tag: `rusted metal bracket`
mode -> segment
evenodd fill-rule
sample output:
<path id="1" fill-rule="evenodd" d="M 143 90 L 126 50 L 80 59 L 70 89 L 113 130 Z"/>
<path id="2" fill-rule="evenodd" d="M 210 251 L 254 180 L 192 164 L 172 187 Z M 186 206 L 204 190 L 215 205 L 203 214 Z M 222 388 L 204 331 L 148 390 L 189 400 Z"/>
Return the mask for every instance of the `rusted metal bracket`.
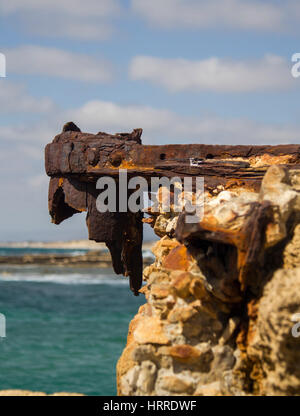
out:
<path id="1" fill-rule="evenodd" d="M 49 210 L 53 223 L 58 224 L 76 213 L 87 211 L 87 223 L 90 239 L 99 242 L 105 242 L 111 253 L 114 270 L 118 274 L 129 276 L 131 290 L 137 295 L 142 283 L 142 245 L 143 233 L 142 212 L 134 213 L 130 212 L 100 213 L 96 207 L 96 200 L 99 193 L 95 185 L 98 178 L 104 176 L 110 176 L 118 179 L 119 169 L 127 169 L 128 179 L 135 176 L 142 176 L 149 182 L 152 177 L 169 177 L 204 176 L 206 190 L 212 191 L 221 185 L 226 188 L 233 186 L 241 186 L 257 191 L 269 165 L 278 164 L 299 169 L 300 165 L 300 145 L 258 146 L 238 146 L 194 144 L 153 146 L 141 144 L 142 129 L 136 129 L 131 133 L 119 133 L 112 135 L 101 132 L 97 134 L 82 133 L 74 123 L 70 122 L 64 126 L 62 133 L 56 136 L 52 142 L 45 147 L 45 168 L 50 179 L 49 194 Z M 267 207 L 255 207 L 254 211 L 259 214 L 242 233 L 245 237 L 241 240 L 240 235 L 227 236 L 219 230 L 208 231 L 198 224 L 191 229 L 186 228 L 181 219 L 178 224 L 177 238 L 182 241 L 199 236 L 204 239 L 219 241 L 231 239 L 229 243 L 238 246 L 239 266 L 238 270 L 240 277 L 248 271 L 244 268 L 256 260 L 261 243 L 255 243 L 252 248 L 245 248 L 253 232 L 253 225 L 258 233 L 265 224 L 264 220 Z M 245 264 L 243 257 L 248 259 Z"/>

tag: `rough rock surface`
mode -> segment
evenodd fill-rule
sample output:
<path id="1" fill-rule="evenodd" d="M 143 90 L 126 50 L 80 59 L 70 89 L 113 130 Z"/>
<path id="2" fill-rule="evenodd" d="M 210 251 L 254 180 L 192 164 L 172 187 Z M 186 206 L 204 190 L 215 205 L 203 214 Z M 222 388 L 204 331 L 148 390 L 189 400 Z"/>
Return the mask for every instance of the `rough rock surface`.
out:
<path id="1" fill-rule="evenodd" d="M 294 314 L 299 313 L 300 297 L 300 268 L 288 270 L 280 269 L 274 275 L 272 279 L 266 286 L 264 291 L 264 295 L 261 300 L 259 306 L 255 335 L 249 344 L 247 352 L 252 361 L 256 363 L 257 381 L 257 389 L 265 394 L 280 395 L 300 395 L 300 339 L 292 336 L 291 329 L 291 318 Z"/>
<path id="2" fill-rule="evenodd" d="M 155 262 L 144 270 L 143 278 L 146 284 L 140 291 L 145 295 L 147 303 L 141 307 L 129 326 L 127 345 L 117 365 L 118 394 L 127 395 L 300 395 L 300 339 L 292 335 L 293 315 L 300 312 L 300 222 L 299 218 L 300 200 L 300 174 L 296 171 L 289 171 L 284 166 L 273 165 L 267 171 L 258 192 L 238 186 L 228 190 L 220 187 L 205 194 L 204 216 L 200 224 L 182 225 L 182 217 L 173 211 L 166 212 L 162 209 L 163 193 L 158 196 L 161 211 L 153 216 L 150 209 L 150 223 L 161 238 L 152 249 L 156 257 Z"/>

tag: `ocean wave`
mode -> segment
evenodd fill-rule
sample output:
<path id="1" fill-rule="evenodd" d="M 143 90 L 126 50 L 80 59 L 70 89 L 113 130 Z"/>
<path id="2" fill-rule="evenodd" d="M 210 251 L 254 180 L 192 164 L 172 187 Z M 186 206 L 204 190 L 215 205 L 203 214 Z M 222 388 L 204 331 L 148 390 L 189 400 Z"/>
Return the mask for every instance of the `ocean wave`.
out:
<path id="1" fill-rule="evenodd" d="M 128 284 L 128 279 L 124 277 L 120 277 L 101 274 L 97 275 L 92 275 L 80 273 L 58 274 L 60 273 L 46 274 L 30 274 L 18 273 L 2 272 L 0 275 L 0 282 L 14 281 L 15 282 L 19 281 L 22 282 L 39 282 L 48 283 L 71 284 L 91 284 L 120 285 Z"/>
<path id="2" fill-rule="evenodd" d="M 67 248 L 63 249 L 59 248 L 46 248 L 16 247 L 0 247 L 0 256 L 14 256 L 19 257 L 17 256 L 32 255 L 56 255 L 73 256 L 87 254 L 91 250 L 85 249 L 78 249 L 80 248 L 73 249 Z"/>
<path id="3" fill-rule="evenodd" d="M 11 256 L 16 257 L 28 255 L 52 255 L 75 256 L 75 257 L 89 253 L 91 251 L 96 251 L 100 254 L 107 253 L 109 252 L 107 248 L 100 248 L 96 250 L 87 249 L 71 248 L 44 248 L 36 247 L 38 248 L 26 247 L 4 247 L 0 246 L 0 257 L 9 257 Z M 145 248 L 142 252 L 144 258 L 149 258 L 154 260 L 155 257 L 151 250 Z"/>

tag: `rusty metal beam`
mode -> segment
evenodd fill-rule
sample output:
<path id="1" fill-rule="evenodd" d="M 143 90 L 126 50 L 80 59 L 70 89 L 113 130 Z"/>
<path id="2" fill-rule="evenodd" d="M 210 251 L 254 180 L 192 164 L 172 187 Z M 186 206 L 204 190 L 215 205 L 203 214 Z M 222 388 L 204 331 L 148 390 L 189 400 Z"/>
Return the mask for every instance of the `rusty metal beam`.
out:
<path id="1" fill-rule="evenodd" d="M 234 185 L 247 187 L 257 191 L 267 168 L 273 164 L 281 164 L 298 170 L 300 166 L 300 145 L 256 146 L 238 146 L 194 144 L 153 146 L 141 144 L 142 129 L 136 129 L 131 133 L 119 133 L 112 135 L 101 132 L 97 134 L 82 133 L 74 123 L 70 122 L 65 125 L 61 134 L 57 135 L 52 142 L 45 147 L 45 166 L 47 174 L 51 177 L 49 189 L 49 211 L 53 222 L 57 224 L 76 213 L 87 211 L 87 223 L 90 239 L 100 242 L 105 242 L 111 253 L 115 273 L 129 276 L 131 290 L 137 295 L 142 283 L 142 213 L 121 212 L 111 213 L 99 213 L 96 208 L 96 200 L 99 192 L 94 184 L 100 176 L 118 177 L 119 169 L 127 169 L 128 177 L 142 176 L 149 181 L 151 177 L 168 177 L 203 176 L 205 180 L 205 188 L 210 191 L 221 185 L 228 187 Z M 245 250 L 245 243 L 251 236 L 251 226 L 247 231 L 239 249 L 239 255 L 247 258 L 247 265 L 254 261 L 259 247 L 255 247 L 252 251 Z M 180 220 L 177 235 L 179 240 L 184 240 L 185 230 Z M 204 235 L 208 232 L 197 226 L 194 235 Z M 214 238 L 222 239 L 222 233 L 213 232 Z M 245 267 L 240 267 L 240 275 L 245 274 Z"/>
<path id="2" fill-rule="evenodd" d="M 45 151 L 46 173 L 52 177 L 58 177 L 65 176 L 80 177 L 80 181 L 93 181 L 102 175 L 117 176 L 119 169 L 127 169 L 130 175 L 141 175 L 148 179 L 153 176 L 205 176 L 207 187 L 213 187 L 217 184 L 224 184 L 231 179 L 239 179 L 246 182 L 251 187 L 258 186 L 268 166 L 276 163 L 300 166 L 300 145 L 256 146 L 239 146 L 194 144 L 164 145 L 157 146 L 141 144 L 142 129 L 136 129 L 131 133 L 121 133 L 112 135 L 101 132 L 95 135 L 69 129 L 67 123 L 62 133 L 56 136 L 51 144 L 47 145 Z"/>

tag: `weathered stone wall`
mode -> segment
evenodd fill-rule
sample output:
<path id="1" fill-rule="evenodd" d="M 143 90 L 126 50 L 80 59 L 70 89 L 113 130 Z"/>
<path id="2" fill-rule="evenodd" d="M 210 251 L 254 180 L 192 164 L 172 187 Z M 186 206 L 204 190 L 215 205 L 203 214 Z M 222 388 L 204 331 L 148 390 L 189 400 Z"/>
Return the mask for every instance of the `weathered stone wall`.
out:
<path id="1" fill-rule="evenodd" d="M 194 233 L 189 241 L 181 237 L 177 227 L 178 215 L 174 212 L 165 213 L 161 207 L 166 194 L 159 193 L 160 214 L 151 215 L 149 222 L 161 238 L 153 249 L 157 261 L 144 270 L 145 285 L 141 290 L 147 300 L 130 323 L 127 344 L 117 366 L 118 394 L 126 395 L 300 395 L 300 338 L 294 338 L 291 334 L 292 325 L 291 316 L 300 311 L 300 227 L 299 220 L 300 198 L 300 173 L 274 165 L 266 173 L 259 192 L 252 192 L 236 182 L 226 189 L 220 186 L 205 195 L 205 209 L 203 223 L 206 231 Z M 257 207 L 267 207 L 271 220 L 249 222 L 249 218 Z M 213 240 L 221 229 L 225 244 Z M 253 247 L 252 253 L 247 252 L 247 245 Z M 258 246 L 252 238 L 261 240 Z"/>

